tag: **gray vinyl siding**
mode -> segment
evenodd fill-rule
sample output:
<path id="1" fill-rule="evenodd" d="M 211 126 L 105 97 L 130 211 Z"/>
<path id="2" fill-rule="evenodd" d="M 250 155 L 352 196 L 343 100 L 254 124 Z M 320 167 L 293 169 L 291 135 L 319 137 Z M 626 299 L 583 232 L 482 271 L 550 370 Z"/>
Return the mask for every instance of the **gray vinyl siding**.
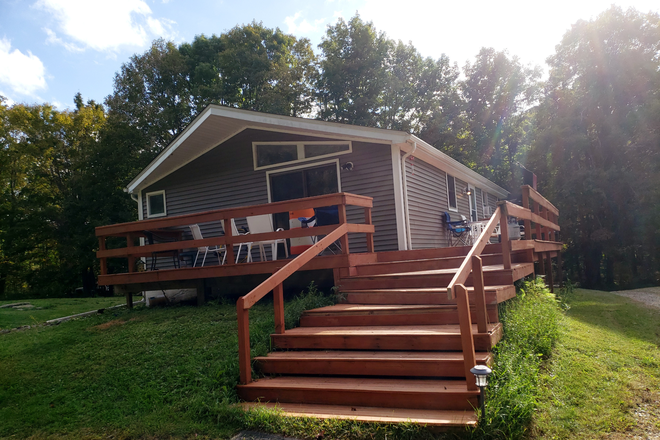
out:
<path id="1" fill-rule="evenodd" d="M 146 220 L 146 193 L 165 189 L 167 217 L 226 208 L 268 203 L 267 171 L 274 171 L 304 164 L 300 162 L 284 164 L 280 167 L 254 171 L 251 142 L 274 141 L 326 140 L 321 138 L 250 129 L 242 132 L 149 187 L 143 190 L 143 212 Z M 353 152 L 337 156 L 342 164 L 349 161 L 355 163 L 352 171 L 340 171 L 341 191 L 374 197 L 372 219 L 376 229 L 374 244 L 377 251 L 394 250 L 398 248 L 391 153 L 390 145 L 353 142 Z M 367 250 L 364 234 L 351 234 L 349 245 L 351 252 L 363 252 Z M 223 230 L 220 222 L 199 225 L 204 237 L 219 236 Z M 348 218 L 351 222 L 362 223 L 364 218 L 363 208 L 349 209 Z M 304 165 L 312 166 L 316 163 L 335 159 L 326 157 L 315 161 L 305 162 Z M 246 224 L 245 219 L 236 219 L 238 228 Z M 190 233 L 186 229 L 184 238 L 190 238 Z M 258 251 L 253 250 L 253 257 L 258 258 Z M 167 259 L 163 258 L 163 268 Z"/>
<path id="2" fill-rule="evenodd" d="M 455 176 L 457 200 L 458 214 L 465 216 L 469 221 L 470 217 L 469 200 L 464 190 L 467 188 L 467 183 Z"/>
<path id="3" fill-rule="evenodd" d="M 476 196 L 477 212 L 477 216 L 479 220 L 483 218 L 484 218 L 483 210 L 482 195 L 482 190 L 479 188 L 475 188 Z"/>
<path id="4" fill-rule="evenodd" d="M 445 173 L 429 164 L 416 158 L 413 162 L 407 158 L 406 163 L 408 204 L 412 249 L 447 247 L 449 245 L 442 218 L 442 213 L 448 210 L 448 199 Z"/>

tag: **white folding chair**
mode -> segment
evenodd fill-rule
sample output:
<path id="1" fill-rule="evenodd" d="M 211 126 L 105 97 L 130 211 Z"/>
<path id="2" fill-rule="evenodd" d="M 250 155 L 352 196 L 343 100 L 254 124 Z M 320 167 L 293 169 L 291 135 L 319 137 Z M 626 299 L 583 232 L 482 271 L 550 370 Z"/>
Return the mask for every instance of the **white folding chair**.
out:
<path id="1" fill-rule="evenodd" d="M 272 217 L 270 214 L 263 215 L 251 216 L 246 217 L 250 234 L 275 232 L 274 229 Z M 264 249 L 264 245 L 270 244 L 272 252 L 272 260 L 277 260 L 277 245 L 283 242 L 286 256 L 288 259 L 288 251 L 286 241 L 285 239 L 277 239 L 275 240 L 256 241 L 248 244 L 248 261 L 252 261 L 251 256 L 251 249 L 252 245 L 259 245 L 261 261 L 266 261 L 266 254 Z M 277 231 L 283 231 L 280 227 Z"/>
<path id="2" fill-rule="evenodd" d="M 212 248 L 208 246 L 202 246 L 198 247 L 197 253 L 193 263 L 194 268 L 201 252 L 204 252 L 204 254 L 201 266 L 202 267 L 204 266 L 206 257 L 209 251 L 216 253 L 220 265 L 224 264 L 226 257 L 226 248 L 223 244 L 223 246 L 216 246 Z M 194 224 L 195 225 L 189 225 L 194 240 L 199 240 L 203 239 L 201 231 L 198 225 Z M 221 252 L 223 255 L 222 259 L 220 258 Z"/>
<path id="3" fill-rule="evenodd" d="M 238 251 L 237 251 L 235 263 L 239 263 L 240 255 L 243 245 L 247 245 L 246 246 L 248 250 L 248 254 L 247 261 L 251 263 L 251 255 L 250 251 L 252 243 L 251 242 L 247 242 L 243 243 L 239 243 Z M 243 235 L 247 235 L 249 233 L 242 234 L 239 232 L 234 219 L 232 217 L 231 221 L 232 235 L 235 236 Z M 224 232 L 224 224 L 225 223 L 221 222 L 223 232 L 226 236 L 226 232 Z"/>

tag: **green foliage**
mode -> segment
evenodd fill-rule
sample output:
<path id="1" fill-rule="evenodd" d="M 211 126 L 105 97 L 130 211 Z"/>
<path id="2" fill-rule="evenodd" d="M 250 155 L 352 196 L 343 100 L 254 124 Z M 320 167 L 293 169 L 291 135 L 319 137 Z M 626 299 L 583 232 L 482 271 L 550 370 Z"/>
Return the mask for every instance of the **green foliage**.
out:
<path id="1" fill-rule="evenodd" d="M 632 9 L 626 11 L 613 7 L 591 21 L 579 21 L 565 35 L 555 54 L 548 60 L 551 68 L 544 97 L 538 109 L 536 139 L 527 164 L 539 174 L 542 193 L 554 201 L 561 212 L 562 239 L 569 245 L 565 257 L 570 276 L 586 287 L 623 288 L 637 284 L 658 283 L 660 212 L 660 183 L 658 179 L 660 167 L 660 135 L 658 131 L 660 100 L 660 60 L 657 56 L 660 45 L 660 17 L 654 13 L 643 14 Z"/>
<path id="2" fill-rule="evenodd" d="M 489 378 L 489 384 L 486 390 L 486 418 L 472 434 L 472 438 L 503 439 L 525 438 L 538 405 L 539 392 L 539 378 L 543 359 L 548 357 L 557 341 L 562 314 L 556 298 L 545 287 L 540 279 L 524 283 L 517 297 L 501 308 L 501 321 L 504 327 L 504 337 L 496 347 L 493 373 Z"/>

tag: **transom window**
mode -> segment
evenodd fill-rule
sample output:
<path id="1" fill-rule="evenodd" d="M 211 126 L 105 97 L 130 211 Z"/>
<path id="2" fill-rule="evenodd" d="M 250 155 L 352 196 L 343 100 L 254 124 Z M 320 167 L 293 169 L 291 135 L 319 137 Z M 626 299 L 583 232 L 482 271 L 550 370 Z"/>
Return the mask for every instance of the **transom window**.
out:
<path id="1" fill-rule="evenodd" d="M 273 167 L 283 163 L 299 162 L 336 155 L 350 153 L 352 150 L 352 145 L 350 141 L 304 141 L 302 142 L 253 142 L 253 148 L 254 168 L 259 169 Z"/>
<path id="2" fill-rule="evenodd" d="M 447 174 L 447 184 L 448 200 L 449 210 L 457 210 L 456 190 L 455 187 L 455 178 Z"/>
<path id="3" fill-rule="evenodd" d="M 166 214 L 166 209 L 165 190 L 160 191 L 152 192 L 146 194 L 147 202 L 147 217 L 149 218 L 165 216 Z"/>

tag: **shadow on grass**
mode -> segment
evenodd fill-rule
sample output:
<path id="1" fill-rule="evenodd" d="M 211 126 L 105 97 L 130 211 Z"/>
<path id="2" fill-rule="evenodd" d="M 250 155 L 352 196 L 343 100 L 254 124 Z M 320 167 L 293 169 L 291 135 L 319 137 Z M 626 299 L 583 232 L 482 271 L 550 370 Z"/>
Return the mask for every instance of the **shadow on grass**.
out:
<path id="1" fill-rule="evenodd" d="M 660 310 L 650 307 L 625 297 L 602 291 L 579 289 L 574 290 L 561 298 L 571 307 L 567 313 L 571 317 L 587 324 L 618 333 L 629 338 L 635 338 L 655 345 L 660 347 Z"/>

